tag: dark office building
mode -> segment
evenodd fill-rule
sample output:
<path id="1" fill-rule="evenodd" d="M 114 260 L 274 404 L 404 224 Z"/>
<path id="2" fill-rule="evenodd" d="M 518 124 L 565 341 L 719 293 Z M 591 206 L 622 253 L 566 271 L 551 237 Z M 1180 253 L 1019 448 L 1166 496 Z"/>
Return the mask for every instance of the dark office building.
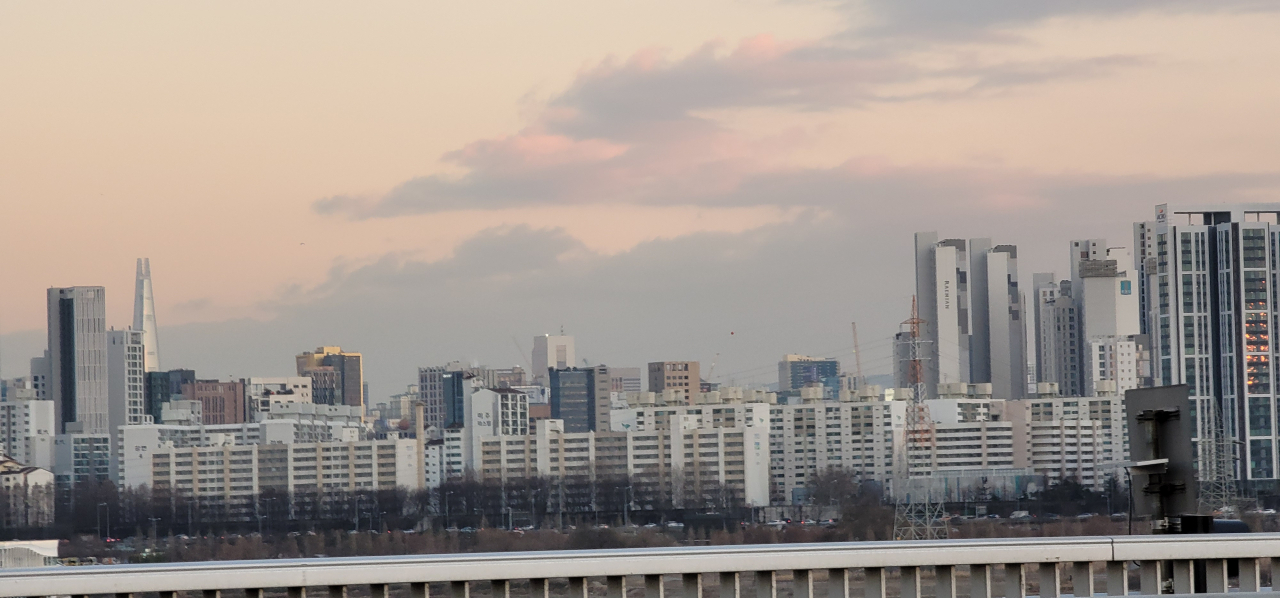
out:
<path id="1" fill-rule="evenodd" d="M 468 381 L 473 375 L 460 371 L 448 371 L 441 374 L 441 382 L 445 415 L 444 420 L 444 428 L 455 427 L 464 425 L 465 417 L 465 401 L 467 397 L 466 392 Z"/>
<path id="2" fill-rule="evenodd" d="M 595 431 L 609 431 L 610 389 L 612 384 L 607 366 L 596 366 L 588 368 L 576 368 L 554 369 L 549 371 L 551 418 L 564 420 L 564 431 L 568 433 Z"/>
<path id="3" fill-rule="evenodd" d="M 802 358 L 797 360 L 790 359 L 780 362 L 779 391 L 800 389 L 812 384 L 833 384 L 838 386 L 838 381 L 840 366 L 839 361 L 833 358 L 825 359 Z"/>
<path id="4" fill-rule="evenodd" d="M 195 382 L 195 370 L 183 369 L 164 371 L 165 372 L 146 372 L 144 390 L 144 409 L 146 414 L 151 416 L 155 423 L 162 423 L 161 416 L 163 405 L 175 399 L 180 399 L 183 384 L 190 384 Z"/>

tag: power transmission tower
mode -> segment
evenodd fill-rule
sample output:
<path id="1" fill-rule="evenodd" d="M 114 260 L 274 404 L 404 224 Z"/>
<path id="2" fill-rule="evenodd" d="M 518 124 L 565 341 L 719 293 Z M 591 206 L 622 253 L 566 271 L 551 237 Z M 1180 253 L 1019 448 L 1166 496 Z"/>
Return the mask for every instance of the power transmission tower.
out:
<path id="1" fill-rule="evenodd" d="M 1204 404 L 1208 405 L 1201 415 L 1205 421 L 1205 436 L 1199 444 L 1201 455 L 1199 461 L 1199 510 L 1204 514 L 1220 513 L 1231 508 L 1239 509 L 1243 506 L 1237 491 L 1235 470 L 1234 445 L 1226 433 L 1224 420 L 1220 406 L 1215 398 L 1210 398 Z"/>
<path id="2" fill-rule="evenodd" d="M 910 334 L 907 359 L 908 381 L 911 385 L 912 394 L 906 407 L 904 438 L 904 446 L 898 460 L 898 473 L 894 491 L 896 501 L 894 531 L 895 539 L 903 540 L 947 538 L 949 529 L 943 518 L 945 514 L 942 502 L 933 503 L 930 480 L 924 479 L 917 485 L 910 484 L 913 467 L 920 467 L 926 471 L 931 470 L 933 461 L 933 427 L 925 402 L 927 386 L 924 379 L 925 341 L 921 340 L 920 329 L 924 321 L 919 318 L 916 300 L 913 295 L 911 317 L 901 324 L 900 330 Z"/>

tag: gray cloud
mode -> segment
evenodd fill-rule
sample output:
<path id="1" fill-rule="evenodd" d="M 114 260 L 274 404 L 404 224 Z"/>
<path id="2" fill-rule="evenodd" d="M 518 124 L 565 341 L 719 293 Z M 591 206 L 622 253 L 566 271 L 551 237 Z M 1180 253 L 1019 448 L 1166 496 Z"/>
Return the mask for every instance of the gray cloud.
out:
<path id="1" fill-rule="evenodd" d="M 753 156 L 752 151 L 771 152 L 699 115 L 704 110 L 739 108 L 782 107 L 808 111 L 855 107 L 870 103 L 953 99 L 1002 93 L 1048 81 L 1100 77 L 1144 63 L 1141 57 L 1120 56 L 993 63 L 964 62 L 952 66 L 923 68 L 896 57 L 866 57 L 862 51 L 830 42 L 786 48 L 764 38 L 749 41 L 725 55 L 710 46 L 674 62 L 643 54 L 622 63 L 609 61 L 580 75 L 568 89 L 551 101 L 544 117 L 532 127 L 508 138 L 477 141 L 444 157 L 467 170 L 459 177 L 427 176 L 410 179 L 378 198 L 337 195 L 316 201 L 312 208 L 319 213 L 362 219 L 469 209 L 492 209 L 522 206 L 616 203 L 656 205 L 721 205 L 731 203 L 745 183 L 758 174 L 777 170 Z M 916 83 L 920 90 L 909 93 L 889 91 L 889 84 Z M 781 202 L 777 205 L 806 205 L 801 194 Z M 856 175 L 832 171 L 856 184 Z"/>
<path id="2" fill-rule="evenodd" d="M 851 30 L 844 35 L 865 39 L 880 40 L 887 38 L 932 45 L 942 42 L 981 39 L 994 40 L 1015 38 L 1015 28 L 1059 17 L 1108 17 L 1145 12 L 1177 13 L 1252 12 L 1274 11 L 1280 9 L 1276 3 L 1263 0 L 1225 0 L 1214 2 L 1191 0 L 1084 0 L 1065 2 L 1022 2 L 1018 0 L 977 0 L 966 2 L 932 2 L 889 0 L 855 0 L 844 4 L 846 9 L 869 17 L 872 22 L 869 26 Z"/>

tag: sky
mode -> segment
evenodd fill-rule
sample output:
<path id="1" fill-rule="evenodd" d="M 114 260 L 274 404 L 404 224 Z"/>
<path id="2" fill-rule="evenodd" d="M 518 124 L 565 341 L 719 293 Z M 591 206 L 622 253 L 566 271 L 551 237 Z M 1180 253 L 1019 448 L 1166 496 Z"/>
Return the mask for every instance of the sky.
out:
<path id="1" fill-rule="evenodd" d="M 1280 201 L 1280 3 L 1080 0 L 1071 3 L 752 0 L 521 3 L 165 2 L 76 3 L 20 1 L 0 3 L 0 373 L 17 377 L 45 347 L 45 289 L 51 286 L 106 285 L 109 326 L 130 325 L 135 258 L 152 259 L 163 368 L 190 367 L 209 379 L 291 374 L 294 354 L 325 344 L 361 352 L 375 402 L 415 381 L 417 367 L 455 361 L 527 367 L 533 335 L 566 331 L 588 363 L 635 367 L 655 360 L 699 360 L 715 382 L 771 383 L 783 353 L 832 356 L 855 368 L 851 324 L 857 322 L 865 374 L 891 373 L 890 338 L 911 312 L 913 232 L 936 229 L 943 237 L 982 237 L 1018 245 L 1022 281 L 1041 271 L 1066 272 L 1069 239 L 1102 237 L 1115 246 L 1132 246 L 1132 222 L 1150 218 L 1154 205 Z"/>

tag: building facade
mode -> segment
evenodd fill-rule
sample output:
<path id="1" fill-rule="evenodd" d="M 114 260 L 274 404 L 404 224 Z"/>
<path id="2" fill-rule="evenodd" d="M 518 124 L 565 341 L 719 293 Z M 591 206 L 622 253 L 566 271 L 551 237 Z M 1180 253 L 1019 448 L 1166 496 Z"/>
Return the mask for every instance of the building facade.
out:
<path id="1" fill-rule="evenodd" d="M 49 397 L 54 400 L 59 432 L 98 434 L 106 434 L 110 431 L 107 342 L 107 328 L 105 322 L 105 289 L 101 287 L 48 288 L 48 337 Z"/>
<path id="2" fill-rule="evenodd" d="M 202 406 L 203 422 L 209 424 L 230 424 L 246 422 L 245 391 L 245 384 L 241 381 L 198 380 L 183 385 L 181 393 L 185 399 L 200 402 Z"/>
<path id="3" fill-rule="evenodd" d="M 611 389 L 612 392 L 643 392 L 643 380 L 640 368 L 636 367 L 609 367 Z"/>
<path id="4" fill-rule="evenodd" d="M 1272 489 L 1276 486 L 1276 451 L 1280 432 L 1276 424 L 1275 359 L 1279 350 L 1269 334 L 1280 322 L 1277 312 L 1276 288 L 1280 251 L 1279 204 L 1254 204 L 1170 210 L 1166 205 L 1157 206 L 1155 220 L 1135 224 L 1136 255 L 1144 329 L 1150 334 L 1152 375 L 1157 385 L 1187 384 L 1192 396 L 1219 397 L 1217 409 L 1226 439 L 1239 444 L 1236 477 L 1249 488 Z"/>
<path id="5" fill-rule="evenodd" d="M 301 377 L 310 377 L 312 381 L 313 402 L 320 404 L 341 405 L 364 407 L 364 396 L 363 359 L 361 353 L 347 352 L 336 346 L 323 346 L 317 348 L 315 352 L 305 352 L 296 356 L 297 375 Z"/>
<path id="6" fill-rule="evenodd" d="M 535 336 L 533 340 L 532 366 L 533 370 L 531 383 L 538 385 L 548 385 L 549 369 L 561 369 L 574 367 L 576 363 L 574 337 L 561 334 L 557 336 L 549 335 Z"/>
<path id="7" fill-rule="evenodd" d="M 261 421 L 270 413 L 273 404 L 288 403 L 313 403 L 312 382 L 309 377 L 253 377 L 239 381 L 243 384 L 245 399 L 245 406 L 249 414 L 244 421 L 251 422 Z"/>
<path id="8" fill-rule="evenodd" d="M 145 396 L 146 378 L 145 361 L 146 357 L 143 331 L 131 330 L 109 330 L 108 335 L 108 366 L 109 412 L 112 435 L 117 433 L 120 426 L 144 424 L 154 420 L 146 413 Z"/>
<path id="9" fill-rule="evenodd" d="M 2 458 L 0 462 L 0 514 L 2 528 L 11 531 L 50 527 L 54 522 L 55 498 L 54 475 L 47 469 L 25 465 L 9 458 Z"/>
<path id="10" fill-rule="evenodd" d="M 700 365 L 698 361 L 665 361 L 648 363 L 648 391 L 658 393 L 668 390 L 680 391 L 684 393 L 689 404 L 695 402 L 699 392 L 701 392 Z"/>
<path id="11" fill-rule="evenodd" d="M 936 232 L 916 233 L 916 297 L 918 317 L 922 320 L 920 337 L 926 352 L 923 367 L 926 397 L 937 397 L 937 385 L 948 383 L 992 383 L 995 397 L 1003 399 L 1018 399 L 1025 396 L 1027 379 L 1024 301 L 1018 281 L 1017 250 L 1013 245 L 992 246 L 990 239 L 938 239 Z"/>
<path id="12" fill-rule="evenodd" d="M 120 464 L 120 479 L 127 488 L 151 483 L 150 475 L 152 455 L 166 450 L 197 447 L 236 446 L 267 444 L 350 442 L 362 440 L 365 433 L 358 414 L 353 407 L 304 405 L 273 405 L 272 419 L 265 419 L 257 423 L 217 424 L 186 423 L 182 424 L 147 424 L 122 428 L 116 458 Z"/>
<path id="13" fill-rule="evenodd" d="M 190 497 L 200 504 L 218 508 L 229 519 L 250 520 L 260 512 L 259 495 L 266 492 L 289 498 L 286 517 L 297 518 L 297 510 L 305 509 L 308 502 L 319 502 L 322 510 L 334 501 L 349 501 L 350 494 L 400 488 L 411 490 L 422 488 L 422 458 L 416 438 L 343 442 L 250 444 L 240 445 L 196 446 L 162 449 L 151 453 L 149 485 L 158 491 Z"/>
<path id="14" fill-rule="evenodd" d="M 801 355 L 788 354 L 779 362 L 778 385 L 778 392 L 799 389 L 813 384 L 834 385 L 840 374 L 840 365 L 837 359 L 831 358 L 817 358 Z"/>
<path id="15" fill-rule="evenodd" d="M 0 402 L 0 442 L 4 455 L 22 464 L 52 471 L 54 467 L 54 440 L 56 425 L 53 401 L 35 398 L 35 389 L 11 389 L 10 395 Z"/>
<path id="16" fill-rule="evenodd" d="M 604 365 L 587 368 L 574 368 L 554 369 L 549 371 L 551 418 L 564 421 L 564 430 L 569 433 L 609 430 L 610 394 L 611 381 L 608 368 Z"/>

